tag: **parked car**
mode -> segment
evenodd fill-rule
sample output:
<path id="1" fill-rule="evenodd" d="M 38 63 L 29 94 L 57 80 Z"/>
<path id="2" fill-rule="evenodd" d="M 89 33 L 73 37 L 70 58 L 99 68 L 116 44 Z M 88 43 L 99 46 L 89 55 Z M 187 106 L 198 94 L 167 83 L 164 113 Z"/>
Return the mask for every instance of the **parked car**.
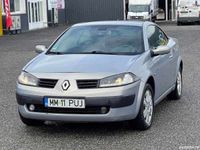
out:
<path id="1" fill-rule="evenodd" d="M 179 3 L 177 13 L 177 25 L 180 25 L 184 23 L 192 22 L 196 23 L 194 22 L 200 23 L 200 3 L 197 2 L 199 1 L 192 1 L 184 0 L 180 0 Z"/>
<path id="2" fill-rule="evenodd" d="M 128 20 L 144 20 L 153 21 L 153 22 L 155 21 L 158 14 L 158 9 L 159 11 L 158 4 L 158 0 L 129 0 L 129 4 L 128 17 L 127 15 Z"/>
<path id="3" fill-rule="evenodd" d="M 103 22 L 96 22 L 76 24 L 69 28 L 60 36 L 55 41 L 48 49 L 42 45 L 36 46 L 37 52 L 42 52 L 38 56 L 29 62 L 22 70 L 17 82 L 16 95 L 19 108 L 19 114 L 23 123 L 30 125 L 42 125 L 46 120 L 55 121 L 78 122 L 102 122 L 129 121 L 131 125 L 136 126 L 142 130 L 148 129 L 152 124 L 154 112 L 154 106 L 168 96 L 172 99 L 180 99 L 182 94 L 182 80 L 183 62 L 180 53 L 180 49 L 177 40 L 166 35 L 159 26 L 151 22 L 119 21 L 107 21 Z"/>

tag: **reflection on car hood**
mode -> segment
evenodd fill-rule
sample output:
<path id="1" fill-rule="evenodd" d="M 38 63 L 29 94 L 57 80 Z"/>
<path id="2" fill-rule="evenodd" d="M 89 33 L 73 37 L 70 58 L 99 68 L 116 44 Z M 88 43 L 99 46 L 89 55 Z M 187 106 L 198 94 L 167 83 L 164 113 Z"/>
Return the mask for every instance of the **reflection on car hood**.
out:
<path id="1" fill-rule="evenodd" d="M 120 73 L 128 71 L 128 70 L 133 63 L 139 56 L 140 55 L 111 55 L 91 54 L 78 54 L 58 55 L 49 55 L 41 54 L 38 56 L 23 69 L 26 71 L 32 73 L 66 73 L 70 72 L 77 73 L 106 73 L 104 72 Z"/>

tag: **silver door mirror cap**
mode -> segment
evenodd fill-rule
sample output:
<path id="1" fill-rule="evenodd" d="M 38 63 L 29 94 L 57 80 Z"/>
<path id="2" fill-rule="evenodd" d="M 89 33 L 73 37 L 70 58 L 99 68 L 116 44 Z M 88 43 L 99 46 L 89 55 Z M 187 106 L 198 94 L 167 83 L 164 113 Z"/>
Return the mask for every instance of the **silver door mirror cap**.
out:
<path id="1" fill-rule="evenodd" d="M 170 48 L 167 46 L 160 46 L 156 48 L 157 49 L 152 50 L 154 56 L 159 55 L 164 55 L 170 53 Z"/>
<path id="2" fill-rule="evenodd" d="M 35 48 L 35 52 L 37 53 L 41 53 L 47 51 L 47 49 L 45 45 L 36 45 Z"/>

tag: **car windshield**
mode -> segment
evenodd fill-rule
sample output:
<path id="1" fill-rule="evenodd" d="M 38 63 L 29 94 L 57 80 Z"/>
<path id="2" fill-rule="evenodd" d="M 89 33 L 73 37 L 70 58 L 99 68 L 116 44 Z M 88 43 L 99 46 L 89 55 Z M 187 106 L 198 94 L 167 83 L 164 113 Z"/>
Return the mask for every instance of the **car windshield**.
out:
<path id="1" fill-rule="evenodd" d="M 149 5 L 129 5 L 129 11 L 132 12 L 149 12 Z"/>
<path id="2" fill-rule="evenodd" d="M 72 27 L 63 34 L 55 43 L 50 49 L 47 53 L 48 54 L 120 54 L 135 55 L 140 54 L 145 51 L 144 50 L 144 44 L 143 40 L 142 27 L 136 26 L 128 26 L 108 25 L 101 25 L 97 26 L 80 26 Z"/>

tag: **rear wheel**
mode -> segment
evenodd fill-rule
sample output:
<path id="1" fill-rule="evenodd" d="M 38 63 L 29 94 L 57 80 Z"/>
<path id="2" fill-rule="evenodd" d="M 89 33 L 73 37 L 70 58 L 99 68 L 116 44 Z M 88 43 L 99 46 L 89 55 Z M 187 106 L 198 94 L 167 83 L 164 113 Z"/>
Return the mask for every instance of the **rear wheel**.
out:
<path id="1" fill-rule="evenodd" d="M 141 104 L 140 109 L 138 115 L 135 120 L 133 120 L 130 122 L 132 126 L 136 126 L 137 128 L 138 129 L 142 130 L 146 130 L 151 127 L 152 122 L 153 118 L 154 107 L 153 98 L 153 90 L 151 86 L 152 85 L 146 84 L 145 89 L 143 93 L 142 101 Z"/>
<path id="2" fill-rule="evenodd" d="M 182 94 L 182 89 L 183 85 L 182 80 L 182 72 L 180 68 L 179 71 L 177 75 L 176 82 L 176 87 L 175 88 L 168 96 L 169 99 L 178 100 L 181 98 Z"/>
<path id="3" fill-rule="evenodd" d="M 44 123 L 44 121 L 32 119 L 29 119 L 25 118 L 19 113 L 21 121 L 28 126 L 42 126 Z"/>

